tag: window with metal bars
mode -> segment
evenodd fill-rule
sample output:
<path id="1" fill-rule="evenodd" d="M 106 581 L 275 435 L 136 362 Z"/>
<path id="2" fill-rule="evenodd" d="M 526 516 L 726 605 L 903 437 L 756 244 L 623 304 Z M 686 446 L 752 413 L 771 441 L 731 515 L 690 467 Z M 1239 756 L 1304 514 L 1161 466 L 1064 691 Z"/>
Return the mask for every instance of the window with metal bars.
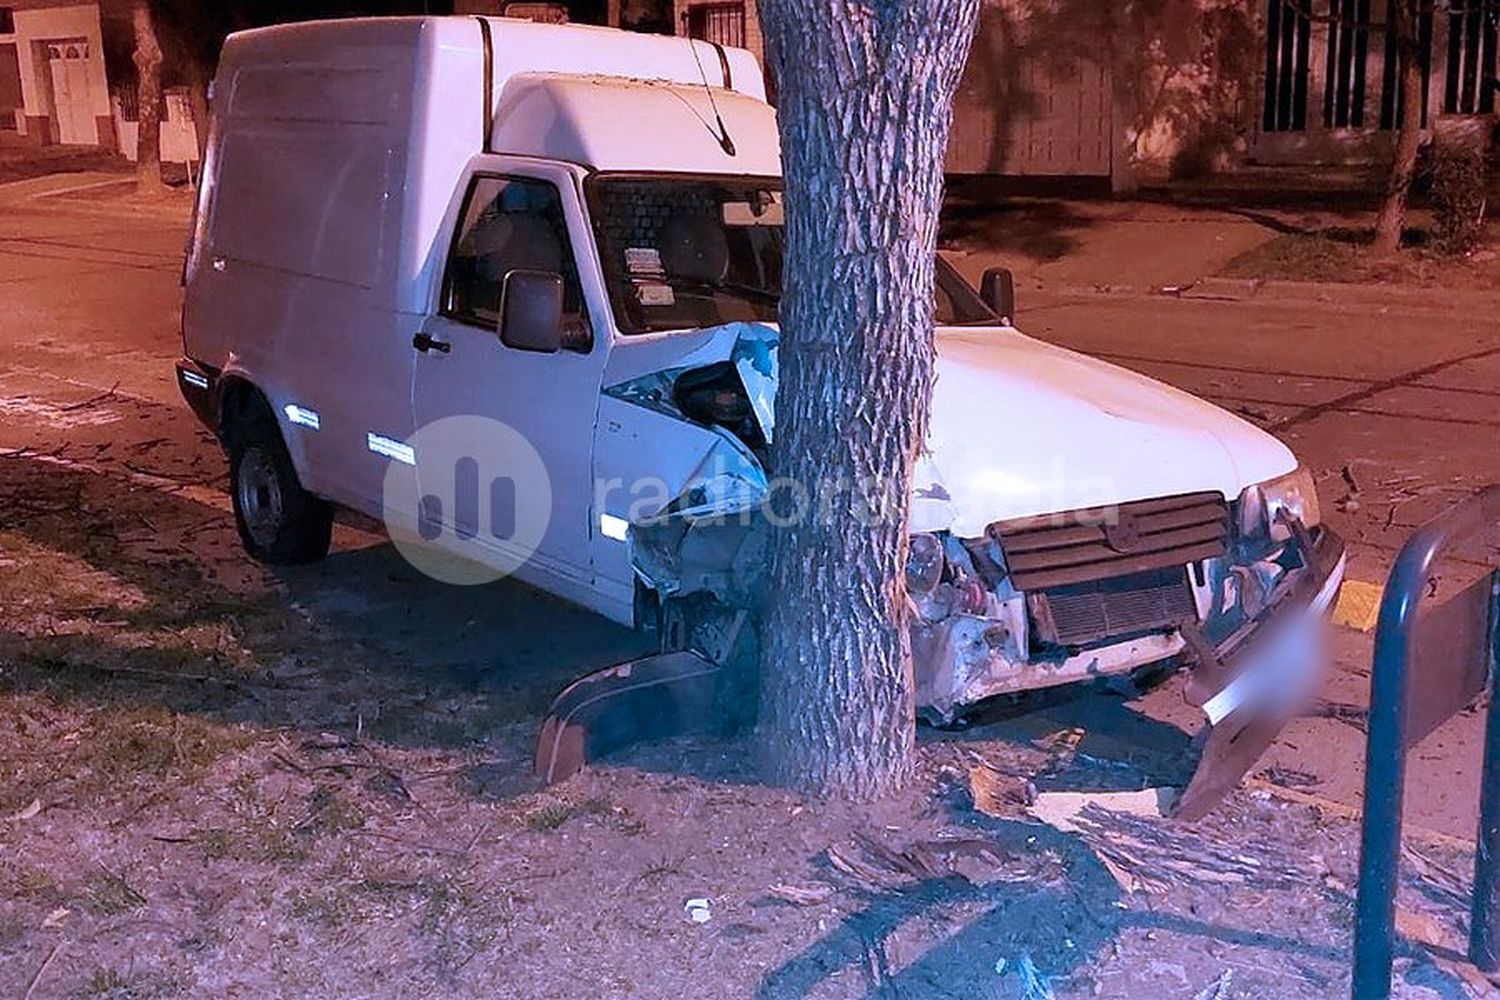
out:
<path id="1" fill-rule="evenodd" d="M 1290 0 L 1267 0 L 1265 80 L 1262 128 L 1267 132 L 1304 130 L 1307 125 L 1307 101 L 1311 20 L 1301 5 Z"/>
<path id="2" fill-rule="evenodd" d="M 697 4 L 689 7 L 686 16 L 689 37 L 731 47 L 745 47 L 746 12 L 743 2 Z"/>
<path id="3" fill-rule="evenodd" d="M 1443 105 L 1443 112 L 1453 114 L 1490 114 L 1496 111 L 1497 30 L 1500 26 L 1500 0 L 1453 0 L 1449 18 L 1448 56 Z"/>
<path id="4" fill-rule="evenodd" d="M 1366 87 L 1366 61 L 1370 29 L 1370 0 L 1331 0 L 1329 11 L 1330 19 L 1326 56 L 1323 113 L 1324 126 L 1329 128 L 1360 127 L 1364 126 Z"/>
<path id="5" fill-rule="evenodd" d="M 1385 33 L 1382 80 L 1382 94 L 1379 128 L 1388 130 L 1398 127 L 1404 87 L 1399 70 L 1395 33 L 1388 29 Z M 1432 7 L 1424 5 L 1418 27 L 1418 49 L 1422 72 L 1422 127 L 1428 125 L 1428 102 L 1431 83 L 1431 66 L 1434 20 Z M 1389 7 L 1401 0 L 1389 0 L 1386 16 L 1386 25 L 1392 23 L 1393 16 Z"/>

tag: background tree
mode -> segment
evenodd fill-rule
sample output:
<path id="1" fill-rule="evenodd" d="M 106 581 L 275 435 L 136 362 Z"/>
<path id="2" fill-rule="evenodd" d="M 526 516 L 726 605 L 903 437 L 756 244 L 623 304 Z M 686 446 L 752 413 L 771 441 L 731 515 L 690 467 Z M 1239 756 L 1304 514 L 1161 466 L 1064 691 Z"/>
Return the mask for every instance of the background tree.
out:
<path id="1" fill-rule="evenodd" d="M 1426 54 L 1421 51 L 1419 42 L 1420 22 L 1425 8 L 1430 7 L 1425 0 L 1390 0 L 1387 29 L 1394 37 L 1401 99 L 1398 112 L 1398 131 L 1383 202 L 1377 218 L 1372 248 L 1377 253 L 1394 253 L 1399 247 L 1422 139 L 1423 78 L 1427 71 Z"/>
<path id="2" fill-rule="evenodd" d="M 161 172 L 160 141 L 162 90 L 162 51 L 157 38 L 153 14 L 149 0 L 136 0 L 131 11 L 134 43 L 133 61 L 136 70 L 138 117 L 137 150 L 137 191 L 152 194 L 163 192 L 164 186 Z"/>
<path id="3" fill-rule="evenodd" d="M 934 258 L 952 101 L 972 39 L 979 0 L 763 0 L 760 8 L 770 66 L 779 91 L 778 117 L 785 177 L 786 241 L 776 422 L 770 464 L 776 476 L 801 486 L 772 491 L 779 527 L 773 531 L 771 585 L 764 616 L 760 739 L 772 777 L 794 786 L 848 797 L 871 798 L 896 790 L 908 775 L 914 741 L 914 699 L 904 578 L 912 465 L 925 436 L 933 375 Z M 858 517 L 859 484 L 895 499 L 888 517 Z M 840 490 L 830 518 L 816 513 L 829 487 Z"/>

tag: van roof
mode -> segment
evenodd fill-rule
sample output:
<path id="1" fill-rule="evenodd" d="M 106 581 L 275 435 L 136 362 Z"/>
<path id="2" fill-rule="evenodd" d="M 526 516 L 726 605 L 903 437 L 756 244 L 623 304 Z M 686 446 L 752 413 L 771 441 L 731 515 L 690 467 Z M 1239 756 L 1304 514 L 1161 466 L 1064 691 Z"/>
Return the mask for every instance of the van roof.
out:
<path id="1" fill-rule="evenodd" d="M 765 103 L 734 92 L 644 80 L 539 74 L 513 76 L 499 97 L 491 148 L 504 152 L 572 162 L 603 171 L 674 172 L 780 176 L 779 138 L 773 109 Z M 720 121 L 728 135 L 732 154 L 720 143 Z"/>
<path id="2" fill-rule="evenodd" d="M 372 49 L 404 44 L 416 47 L 432 47 L 459 61 L 481 54 L 485 43 L 475 24 L 482 21 L 488 29 L 493 55 L 493 92 L 498 95 L 511 75 L 526 73 L 553 73 L 646 79 L 690 85 L 722 87 L 764 101 L 765 83 L 758 62 L 750 51 L 677 36 L 664 36 L 589 25 L 547 24 L 505 17 L 447 16 L 356 18 L 299 22 L 252 29 L 230 35 L 228 43 L 238 58 L 255 63 L 275 59 L 330 63 L 358 60 Z"/>

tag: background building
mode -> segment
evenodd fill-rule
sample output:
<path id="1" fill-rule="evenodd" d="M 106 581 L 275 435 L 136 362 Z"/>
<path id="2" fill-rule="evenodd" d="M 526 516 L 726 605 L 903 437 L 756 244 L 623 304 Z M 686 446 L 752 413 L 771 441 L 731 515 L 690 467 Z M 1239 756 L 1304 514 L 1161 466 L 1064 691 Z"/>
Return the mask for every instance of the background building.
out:
<path id="1" fill-rule="evenodd" d="M 0 6 L 0 130 L 12 131 L 37 144 L 66 144 L 117 148 L 111 112 L 99 4 L 72 0 L 9 0 Z"/>

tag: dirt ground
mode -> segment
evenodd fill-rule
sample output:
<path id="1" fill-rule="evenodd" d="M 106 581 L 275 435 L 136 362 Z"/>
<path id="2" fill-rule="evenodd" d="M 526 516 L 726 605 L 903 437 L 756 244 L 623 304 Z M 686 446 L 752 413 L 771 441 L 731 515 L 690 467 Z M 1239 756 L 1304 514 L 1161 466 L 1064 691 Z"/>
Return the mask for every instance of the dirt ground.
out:
<path id="1" fill-rule="evenodd" d="M 23 997 L 313 996 L 732 997 L 1326 997 L 1346 994 L 1356 859 L 1357 761 L 1369 636 L 1342 632 L 1324 702 L 1350 711 L 1296 721 L 1244 789 L 1198 825 L 1089 810 L 1067 832 L 1034 818 L 1028 805 L 1064 789 L 1142 789 L 1180 782 L 1193 720 L 1172 681 L 1142 698 L 1084 687 L 994 707 L 959 732 L 922 731 L 917 780 L 902 801 L 861 808 L 830 806 L 760 785 L 743 746 L 686 740 L 629 751 L 551 789 L 529 776 L 537 724 L 551 696 L 581 673 L 645 650 L 642 638 L 511 581 L 471 590 L 439 586 L 408 567 L 383 539 L 343 526 L 325 563 L 271 573 L 242 555 L 223 492 L 224 462 L 171 387 L 180 222 L 34 209 L 14 210 L 0 228 L 0 740 L 0 995 Z M 1378 580 L 1405 530 L 1472 486 L 1500 476 L 1494 452 L 1500 326 L 1470 317 L 1357 313 L 1309 316 L 1303 307 L 1040 296 L 1025 303 L 1027 328 L 1203 393 L 1282 435 L 1315 467 L 1331 522 L 1351 540 L 1357 575 Z M 1460 962 L 1469 864 L 1476 718 L 1462 718 L 1424 749 L 1412 790 L 1398 977 L 1402 997 L 1493 996 Z"/>

